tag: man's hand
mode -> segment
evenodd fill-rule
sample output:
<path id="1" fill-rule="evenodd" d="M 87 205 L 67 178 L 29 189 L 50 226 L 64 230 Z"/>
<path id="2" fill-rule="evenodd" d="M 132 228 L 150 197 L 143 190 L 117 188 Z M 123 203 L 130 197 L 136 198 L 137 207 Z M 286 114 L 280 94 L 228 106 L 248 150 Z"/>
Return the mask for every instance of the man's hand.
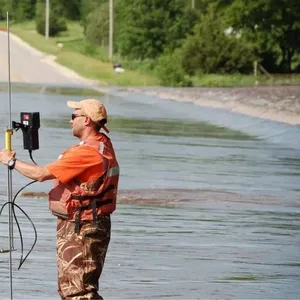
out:
<path id="1" fill-rule="evenodd" d="M 3 149 L 0 152 L 0 162 L 3 164 L 7 165 L 9 160 L 15 157 L 16 153 L 17 152 L 9 150 Z"/>

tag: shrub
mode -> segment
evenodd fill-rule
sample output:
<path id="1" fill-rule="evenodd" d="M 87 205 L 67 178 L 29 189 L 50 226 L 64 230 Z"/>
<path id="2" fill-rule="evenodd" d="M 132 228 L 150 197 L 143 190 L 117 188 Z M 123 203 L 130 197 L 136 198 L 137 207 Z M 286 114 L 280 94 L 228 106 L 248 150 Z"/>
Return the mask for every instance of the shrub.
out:
<path id="1" fill-rule="evenodd" d="M 213 6 L 211 6 L 207 15 L 202 15 L 200 22 L 194 27 L 194 34 L 188 37 L 182 47 L 183 59 L 183 69 L 190 75 L 194 75 L 199 72 L 208 73 L 237 73 L 235 72 L 247 73 L 252 70 L 252 66 L 255 59 L 251 45 L 245 43 L 240 33 L 226 33 L 226 27 L 218 16 Z"/>
<path id="2" fill-rule="evenodd" d="M 51 4 L 49 22 L 49 36 L 55 36 L 59 33 L 67 30 L 67 26 L 66 21 L 63 15 L 63 10 L 61 6 L 53 1 Z M 45 35 L 45 6 L 44 2 L 38 2 L 36 6 L 36 29 L 39 34 Z"/>
<path id="3" fill-rule="evenodd" d="M 158 59 L 156 68 L 155 69 L 156 75 L 158 76 L 161 85 L 166 86 L 183 87 L 192 86 L 192 82 L 186 76 L 181 64 L 180 55 L 181 54 L 177 51 L 172 54 L 170 53 L 163 55 Z"/>
<path id="4" fill-rule="evenodd" d="M 93 44 L 104 46 L 107 46 L 108 44 L 109 22 L 108 5 L 109 4 L 105 3 L 95 10 L 89 14 L 88 19 L 87 17 L 86 37 L 87 41 Z"/>

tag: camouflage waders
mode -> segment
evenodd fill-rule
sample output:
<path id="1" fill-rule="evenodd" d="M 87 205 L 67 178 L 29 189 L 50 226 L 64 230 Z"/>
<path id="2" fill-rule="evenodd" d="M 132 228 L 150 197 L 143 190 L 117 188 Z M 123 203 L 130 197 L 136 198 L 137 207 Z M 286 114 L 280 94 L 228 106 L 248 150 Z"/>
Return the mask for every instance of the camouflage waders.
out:
<path id="1" fill-rule="evenodd" d="M 102 271 L 108 246 L 110 239 L 110 228 L 111 230 L 110 216 L 98 216 L 98 219 L 94 225 L 93 222 L 82 221 L 79 235 L 75 233 L 75 223 L 58 218 L 57 225 L 57 253 L 58 275 L 58 291 L 62 299 L 73 300 L 104 299 L 98 293 L 99 285 L 98 281 Z"/>

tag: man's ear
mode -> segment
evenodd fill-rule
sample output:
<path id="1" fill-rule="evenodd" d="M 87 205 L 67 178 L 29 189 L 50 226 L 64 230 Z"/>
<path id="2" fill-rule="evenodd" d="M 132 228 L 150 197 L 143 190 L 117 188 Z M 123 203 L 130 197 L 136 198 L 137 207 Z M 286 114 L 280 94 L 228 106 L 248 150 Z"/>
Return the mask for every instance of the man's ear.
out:
<path id="1" fill-rule="evenodd" d="M 85 117 L 84 121 L 85 125 L 90 125 L 92 121 L 90 117 L 86 116 Z"/>

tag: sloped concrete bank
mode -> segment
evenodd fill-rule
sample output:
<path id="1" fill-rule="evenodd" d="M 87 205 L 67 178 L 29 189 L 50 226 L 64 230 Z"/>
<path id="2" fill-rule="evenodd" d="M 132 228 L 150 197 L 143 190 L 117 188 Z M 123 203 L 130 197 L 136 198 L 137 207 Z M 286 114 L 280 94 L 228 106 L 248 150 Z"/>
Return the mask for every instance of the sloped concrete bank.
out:
<path id="1" fill-rule="evenodd" d="M 224 109 L 243 114 L 272 120 L 295 125 L 300 123 L 300 86 L 263 86 L 259 87 L 224 88 L 165 88 L 161 87 L 155 88 L 132 88 L 118 89 L 123 91 L 130 92 L 139 93 L 166 99 L 182 102 L 192 102 L 204 106 Z"/>

